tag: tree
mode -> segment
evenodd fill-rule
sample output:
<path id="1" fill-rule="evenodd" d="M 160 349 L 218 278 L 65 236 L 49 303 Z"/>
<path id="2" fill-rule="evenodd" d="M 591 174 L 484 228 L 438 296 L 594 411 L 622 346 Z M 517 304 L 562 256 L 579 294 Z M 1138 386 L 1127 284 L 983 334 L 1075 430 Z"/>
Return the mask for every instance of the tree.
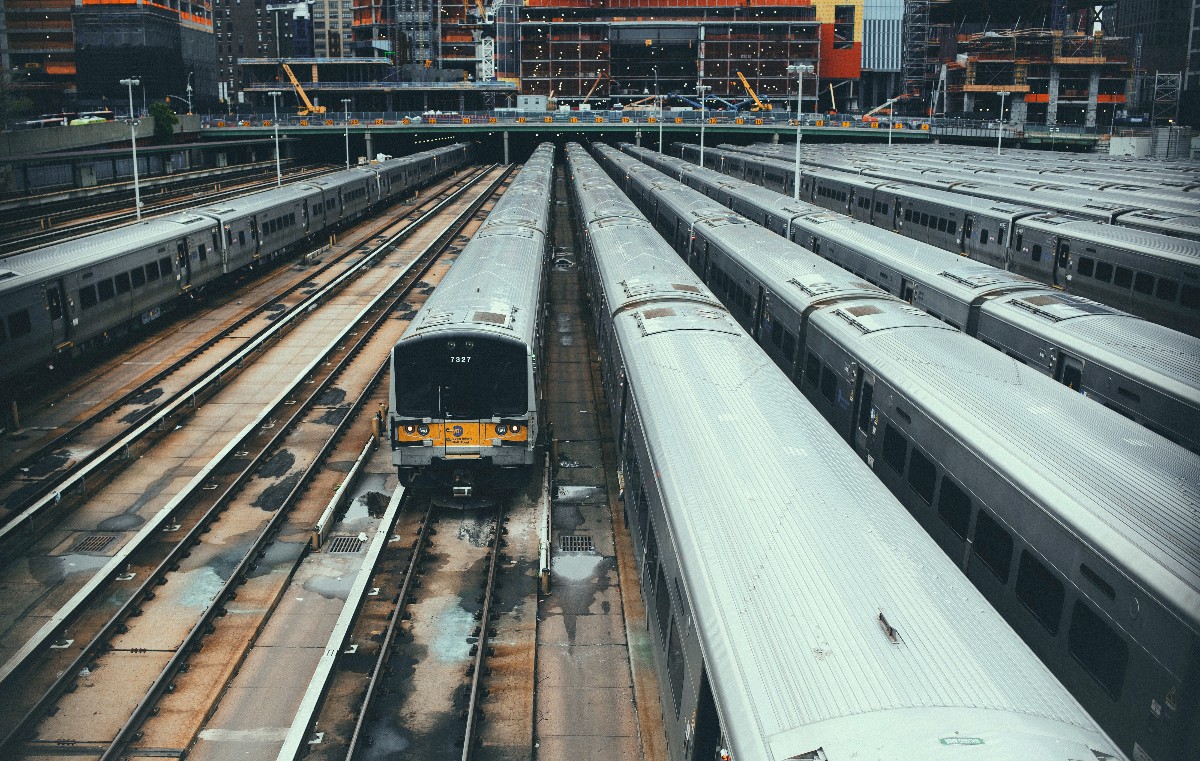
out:
<path id="1" fill-rule="evenodd" d="M 174 134 L 174 128 L 180 122 L 176 114 L 166 102 L 155 102 L 149 107 L 149 111 L 154 120 L 154 129 L 153 134 L 155 143 L 162 144 L 171 142 Z"/>
<path id="2" fill-rule="evenodd" d="M 4 125 L 17 120 L 31 115 L 33 111 L 33 102 L 22 94 L 15 87 L 8 73 L 2 73 L 0 77 L 0 125 Z"/>

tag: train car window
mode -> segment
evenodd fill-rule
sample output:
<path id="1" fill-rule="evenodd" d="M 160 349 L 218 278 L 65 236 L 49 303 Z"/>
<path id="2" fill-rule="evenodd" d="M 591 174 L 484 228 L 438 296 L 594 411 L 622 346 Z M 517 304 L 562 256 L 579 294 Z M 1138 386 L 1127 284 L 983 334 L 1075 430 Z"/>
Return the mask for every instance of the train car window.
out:
<path id="1" fill-rule="evenodd" d="M 1169 301 L 1174 301 L 1178 293 L 1178 282 L 1166 278 L 1159 278 L 1155 294 L 1157 298 Z"/>
<path id="2" fill-rule="evenodd" d="M 121 294 L 128 293 L 131 289 L 131 283 L 129 273 L 120 273 L 115 276 L 116 293 Z"/>
<path id="3" fill-rule="evenodd" d="M 804 380 L 811 385 L 816 385 L 818 382 L 818 378 L 820 371 L 820 364 L 819 359 L 813 352 L 807 352 L 804 376 Z"/>
<path id="4" fill-rule="evenodd" d="M 99 299 L 102 303 L 115 297 L 115 289 L 111 279 L 105 279 L 98 282 L 97 284 Z"/>
<path id="5" fill-rule="evenodd" d="M 153 281 L 160 278 L 158 263 L 153 261 L 144 266 L 146 281 Z"/>
<path id="6" fill-rule="evenodd" d="M 46 291 L 47 303 L 51 320 L 60 320 L 63 316 L 63 311 L 62 294 L 57 285 L 50 285 Z"/>
<path id="7" fill-rule="evenodd" d="M 649 507 L 647 498 L 644 490 L 640 490 L 634 503 L 637 511 L 637 524 L 639 527 L 639 538 L 643 543 L 647 542 L 647 532 L 649 524 Z M 640 481 L 637 481 L 638 486 L 640 487 Z"/>
<path id="8" fill-rule="evenodd" d="M 27 309 L 22 309 L 9 315 L 7 319 L 8 333 L 11 339 L 15 339 L 19 338 L 32 332 L 32 325 L 30 315 Z"/>
<path id="9" fill-rule="evenodd" d="M 795 349 L 795 336 L 790 332 L 785 329 L 783 332 L 782 350 L 786 357 L 790 360 L 794 357 Z"/>
<path id="10" fill-rule="evenodd" d="M 1002 583 L 1008 583 L 1013 547 L 1013 539 L 986 511 L 981 510 L 976 521 L 974 544 L 974 552 Z"/>
<path id="11" fill-rule="evenodd" d="M 659 565 L 656 579 L 655 598 L 655 608 L 660 637 L 660 644 L 665 647 L 667 645 L 668 627 L 670 620 L 670 595 L 663 568 Z"/>
<path id="12" fill-rule="evenodd" d="M 1073 608 L 1068 640 L 1068 650 L 1091 676 L 1115 699 L 1119 699 L 1128 662 L 1128 645 L 1094 612 L 1083 602 L 1077 600 Z"/>
<path id="13" fill-rule="evenodd" d="M 920 223 L 919 224 L 928 228 L 929 224 L 929 217 L 928 213 L 921 213 Z"/>
<path id="14" fill-rule="evenodd" d="M 1015 588 L 1017 597 L 1051 635 L 1058 633 L 1065 596 L 1064 584 L 1028 551 L 1022 550 Z"/>
<path id="15" fill-rule="evenodd" d="M 1137 292 L 1145 294 L 1151 294 L 1154 289 L 1154 277 L 1148 273 L 1138 272 L 1135 276 L 1133 288 Z"/>
<path id="16" fill-rule="evenodd" d="M 948 227 L 946 218 L 939 218 L 938 219 L 938 228 L 937 228 L 939 232 L 946 232 Z"/>
<path id="17" fill-rule="evenodd" d="M 207 260 L 207 245 L 201 242 L 198 246 L 199 261 L 206 262 Z"/>
<path id="18" fill-rule="evenodd" d="M 95 285 L 87 285 L 80 289 L 79 294 L 80 298 L 80 302 L 82 309 L 89 309 L 95 306 L 98 302 Z"/>
<path id="19" fill-rule="evenodd" d="M 7 342 L 7 333 L 4 325 L 2 321 L 0 321 L 0 346 Z"/>
<path id="20" fill-rule="evenodd" d="M 969 495 L 948 477 L 943 476 L 938 501 L 938 515 L 954 533 L 964 540 L 968 534 L 971 515 L 971 501 Z"/>
<path id="21" fill-rule="evenodd" d="M 922 500 L 927 504 L 932 504 L 936 475 L 936 469 L 933 463 L 921 453 L 919 449 L 913 446 L 908 467 L 908 483 Z"/>
<path id="22" fill-rule="evenodd" d="M 871 430 L 872 414 L 873 383 L 864 381 L 862 385 L 859 405 L 859 415 L 858 428 L 865 432 Z"/>
<path id="23" fill-rule="evenodd" d="M 885 462 L 897 473 L 902 473 L 904 468 L 908 445 L 904 435 L 888 423 L 885 428 L 882 453 Z"/>
<path id="24" fill-rule="evenodd" d="M 245 245 L 246 239 L 245 231 L 241 229 L 238 233 L 238 237 L 239 245 Z"/>
<path id="25" fill-rule="evenodd" d="M 1183 285 L 1181 291 L 1180 303 L 1185 307 L 1192 309 L 1200 309 L 1200 287 Z"/>
<path id="26" fill-rule="evenodd" d="M 1095 279 L 1105 282 L 1111 282 L 1114 266 L 1110 263 L 1101 261 L 1097 261 L 1095 275 Z"/>
<path id="27" fill-rule="evenodd" d="M 949 220 L 948 225 L 947 232 L 951 235 L 955 235 L 957 231 L 957 222 L 954 220 Z"/>
<path id="28" fill-rule="evenodd" d="M 173 273 L 173 265 L 170 257 L 164 257 L 158 260 L 158 264 L 159 270 L 163 277 L 166 277 Z"/>
<path id="29" fill-rule="evenodd" d="M 1129 268 L 1117 266 L 1114 271 L 1113 282 L 1117 287 L 1125 288 L 1129 288 L 1133 281 L 1133 271 Z"/>
<path id="30" fill-rule="evenodd" d="M 647 510 L 647 533 L 644 577 L 647 591 L 651 589 L 651 585 L 655 577 L 656 573 L 661 574 L 661 570 L 658 566 L 658 555 L 656 537 L 652 526 L 649 522 L 649 510 Z"/>
<path id="31" fill-rule="evenodd" d="M 980 244 L 987 244 L 989 240 L 989 232 L 987 228 L 982 228 L 980 232 Z"/>
<path id="32" fill-rule="evenodd" d="M 905 221 L 912 222 L 912 210 L 906 208 L 904 211 L 904 217 Z"/>
<path id="33" fill-rule="evenodd" d="M 1034 244 L 1031 249 L 1031 260 L 1036 262 L 1041 260 L 1042 250 L 1042 246 L 1039 244 Z"/>
<path id="34" fill-rule="evenodd" d="M 996 245 L 1002 246 L 1004 242 L 1005 229 L 1002 225 L 997 231 L 996 238 Z"/>
<path id="35" fill-rule="evenodd" d="M 1091 258 L 1081 256 L 1077 262 L 1077 272 L 1082 276 L 1092 277 L 1095 267 L 1095 260 Z"/>
<path id="36" fill-rule="evenodd" d="M 777 321 L 772 324 L 771 331 L 771 342 L 777 347 L 782 348 L 783 336 L 783 325 Z"/>
<path id="37" fill-rule="evenodd" d="M 883 204 L 882 205 L 882 209 L 881 213 L 885 216 L 889 214 L 889 208 L 890 204 L 885 203 Z"/>
<path id="38" fill-rule="evenodd" d="M 131 270 L 129 274 L 131 278 L 133 287 L 136 288 L 142 287 L 146 281 L 145 271 L 141 267 Z"/>
<path id="39" fill-rule="evenodd" d="M 681 707 L 685 665 L 679 633 L 676 625 L 672 622 L 667 655 L 667 666 L 676 716 L 678 718 Z"/>
<path id="40" fill-rule="evenodd" d="M 1123 387 L 1118 386 L 1117 391 L 1118 395 L 1134 403 L 1140 403 L 1141 400 L 1139 395 Z"/>
<path id="41" fill-rule="evenodd" d="M 828 365 L 822 366 L 820 387 L 822 396 L 831 402 L 835 401 L 837 386 L 837 379 L 833 370 Z"/>
<path id="42" fill-rule="evenodd" d="M 1107 597 L 1111 600 L 1115 600 L 1115 590 L 1112 585 L 1099 576 L 1099 574 L 1085 564 L 1081 564 L 1080 567 L 1081 574 L 1093 584 Z"/>

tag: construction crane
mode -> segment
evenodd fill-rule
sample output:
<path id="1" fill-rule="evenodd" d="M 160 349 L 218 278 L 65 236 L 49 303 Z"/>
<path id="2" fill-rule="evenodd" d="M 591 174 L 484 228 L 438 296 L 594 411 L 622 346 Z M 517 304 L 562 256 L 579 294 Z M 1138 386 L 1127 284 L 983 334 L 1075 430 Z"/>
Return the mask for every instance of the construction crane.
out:
<path id="1" fill-rule="evenodd" d="M 597 71 L 598 76 L 583 99 L 580 104 L 580 109 L 583 110 L 583 107 L 587 105 L 590 98 L 600 83 L 604 79 L 609 79 L 608 75 L 602 71 Z"/>
<path id="2" fill-rule="evenodd" d="M 310 114 L 322 114 L 326 113 L 326 106 L 314 106 L 308 97 L 297 78 L 288 64 L 281 59 L 280 63 L 283 69 L 305 107 L 299 110 L 298 115 L 302 116 L 306 116 Z"/>
<path id="3" fill-rule="evenodd" d="M 873 115 L 888 108 L 891 114 L 889 107 L 893 104 L 910 96 L 906 93 L 904 93 L 886 101 L 880 105 L 863 114 L 862 121 L 868 123 L 876 122 L 879 120 Z"/>
<path id="4" fill-rule="evenodd" d="M 764 104 L 759 98 L 741 71 L 737 71 L 736 73 L 743 86 L 752 99 L 755 105 L 750 109 L 753 111 L 767 111 L 772 110 L 771 104 Z"/>

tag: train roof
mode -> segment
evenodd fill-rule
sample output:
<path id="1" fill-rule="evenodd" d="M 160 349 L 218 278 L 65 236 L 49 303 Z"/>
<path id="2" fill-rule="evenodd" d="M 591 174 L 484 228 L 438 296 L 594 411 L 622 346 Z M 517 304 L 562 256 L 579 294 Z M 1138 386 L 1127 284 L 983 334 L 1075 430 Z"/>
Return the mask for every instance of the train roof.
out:
<path id="1" fill-rule="evenodd" d="M 1054 518 L 1122 572 L 1161 599 L 1195 632 L 1200 634 L 1200 528 L 1192 513 L 1200 501 L 1200 457 L 1114 412 L 1098 410 L 1094 402 L 1068 390 L 1053 379 L 962 334 L 948 334 L 931 317 L 927 326 L 911 317 L 912 308 L 892 302 L 871 301 L 856 308 L 848 303 L 815 315 L 812 321 L 850 347 L 855 359 L 870 367 L 964 446 L 992 464 L 1017 489 L 1036 498 Z M 988 494 L 974 496 L 987 504 Z"/>
<path id="2" fill-rule="evenodd" d="M 537 148 L 468 243 L 397 343 L 397 347 L 439 333 L 468 331 L 521 342 L 533 352 L 539 316 L 538 303 L 545 263 L 546 239 L 550 218 L 549 201 L 553 179 L 553 146 L 543 144 Z M 540 203 L 530 203 L 531 198 L 540 198 Z"/>
<path id="3" fill-rule="evenodd" d="M 1048 340 L 1050 336 L 1066 350 L 1084 359 L 1117 369 L 1131 378 L 1200 410 L 1200 339 L 1145 320 L 1073 294 L 1049 291 L 1042 293 L 1019 293 L 1001 296 L 983 303 L 981 312 L 986 315 L 1000 314 L 1006 323 Z"/>
<path id="4" fill-rule="evenodd" d="M 1099 224 L 1062 215 L 1044 214 L 1020 220 L 1020 226 L 1051 232 L 1063 231 L 1075 239 L 1103 245 L 1118 245 L 1130 251 L 1193 267 L 1200 267 L 1200 242 L 1118 225 Z"/>
<path id="5" fill-rule="evenodd" d="M 685 625 L 695 626 L 735 759 L 795 759 L 820 749 L 830 758 L 926 758 L 944 738 L 979 738 L 982 759 L 1011 758 L 1012 747 L 1022 747 L 1026 757 L 1044 759 L 1093 758 L 1090 748 L 1119 756 L 1076 703 L 912 518 L 729 316 L 704 306 L 655 304 L 617 315 L 616 323 L 633 401 L 638 411 L 670 530 L 669 542 L 659 526 L 659 544 L 675 552 L 696 619 Z"/>
<path id="6" fill-rule="evenodd" d="M 79 269 L 100 265 L 116 256 L 159 246 L 169 246 L 168 256 L 175 256 L 174 242 L 183 236 L 217 227 L 214 219 L 187 211 L 152 218 L 8 257 L 0 261 L 0 293 L 8 292 L 48 278 L 54 278 Z"/>

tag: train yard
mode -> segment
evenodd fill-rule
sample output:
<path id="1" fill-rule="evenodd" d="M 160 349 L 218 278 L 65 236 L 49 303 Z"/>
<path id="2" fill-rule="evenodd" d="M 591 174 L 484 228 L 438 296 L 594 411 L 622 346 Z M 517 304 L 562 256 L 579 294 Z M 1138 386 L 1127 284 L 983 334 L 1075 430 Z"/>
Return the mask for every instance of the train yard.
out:
<path id="1" fill-rule="evenodd" d="M 929 757 L 951 737 L 1047 759 L 1123 758 L 1184 761 L 1200 751 L 1200 709 L 1193 680 L 1200 648 L 1200 455 L 1200 352 L 1190 298 L 1200 279 L 1187 205 L 1200 194 L 1200 171 L 1182 164 L 1105 181 L 1075 156 L 1045 168 L 1015 151 L 1011 166 L 985 160 L 986 182 L 923 153 L 889 169 L 882 149 L 814 151 L 796 188 L 784 171 L 787 147 L 708 148 L 705 166 L 627 145 L 546 144 L 519 166 L 488 165 L 456 145 L 258 191 L 251 186 L 163 213 L 180 224 L 179 250 L 150 223 L 145 253 L 164 289 L 153 294 L 96 261 L 68 274 L 62 264 L 95 237 L 124 242 L 118 227 L 9 256 L 14 277 L 0 292 L 9 426 L 0 443 L 0 758 L 509 759 L 561 758 L 726 759 Z M 1141 257 L 1136 273 L 1178 283 L 1172 302 L 1076 291 L 1087 236 Z M 1108 219 L 1084 218 L 1044 245 L 1059 268 L 1043 279 L 1024 264 L 1043 216 L 1070 214 L 1063 187 L 1112 206 Z M 135 300 L 118 317 L 86 308 L 92 266 Z M 916 189 L 929 190 L 948 236 L 915 234 Z M 1158 198 L 1166 210 L 1135 253 L 1124 230 L 1143 223 Z M 16 359 L 25 319 L 54 349 Z M 108 321 L 60 332 L 63 315 Z M 1036 171 L 1058 172 L 1049 190 L 1027 181 Z M 33 300 L 27 280 L 50 276 Z M 1166 266 L 1145 257 L 1169 249 Z"/>

